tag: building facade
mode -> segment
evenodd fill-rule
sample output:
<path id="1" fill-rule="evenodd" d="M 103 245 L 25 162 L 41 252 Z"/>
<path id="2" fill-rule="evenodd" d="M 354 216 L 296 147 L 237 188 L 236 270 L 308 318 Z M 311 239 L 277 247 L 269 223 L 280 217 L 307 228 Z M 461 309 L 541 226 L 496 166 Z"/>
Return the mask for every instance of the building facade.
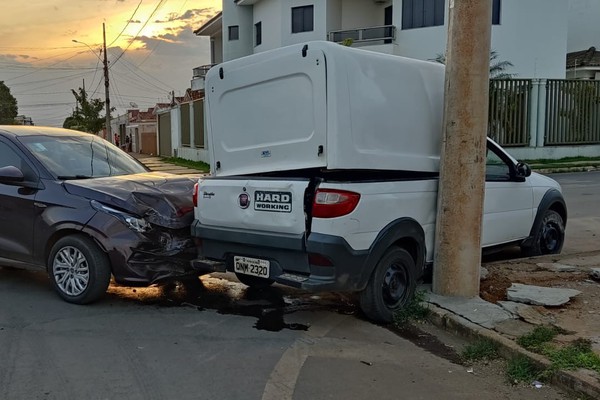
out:
<path id="1" fill-rule="evenodd" d="M 431 60 L 445 53 L 448 25 L 448 0 L 223 0 L 222 13 L 194 32 L 198 35 L 210 36 L 215 48 L 221 46 L 221 52 L 213 52 L 213 64 L 288 45 L 314 40 L 327 40 L 341 42 L 370 50 L 425 60 Z M 513 65 L 509 72 L 520 78 L 550 78 L 559 79 L 565 77 L 565 56 L 567 52 L 568 25 L 570 20 L 567 16 L 572 5 L 566 0 L 493 0 L 492 26 L 492 49 L 498 53 L 500 60 L 510 61 Z M 585 0 L 569 0 L 581 3 Z"/>

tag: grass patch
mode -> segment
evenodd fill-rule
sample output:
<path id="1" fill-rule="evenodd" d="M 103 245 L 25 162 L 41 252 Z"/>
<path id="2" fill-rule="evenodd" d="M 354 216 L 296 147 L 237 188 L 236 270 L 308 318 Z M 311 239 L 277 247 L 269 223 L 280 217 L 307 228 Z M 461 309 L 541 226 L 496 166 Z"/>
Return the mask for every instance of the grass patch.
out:
<path id="1" fill-rule="evenodd" d="M 583 368 L 591 370 L 600 373 L 600 356 L 593 352 L 591 342 L 585 339 L 579 339 L 565 346 L 559 346 L 549 343 L 559 334 L 566 332 L 558 327 L 544 326 L 538 326 L 532 332 L 517 339 L 517 343 L 526 349 L 545 356 L 552 364 L 548 370 L 544 371 L 543 375 L 547 375 L 558 370 L 573 370 Z"/>
<path id="2" fill-rule="evenodd" d="M 499 347 L 498 343 L 490 339 L 485 338 L 477 340 L 474 343 L 467 345 L 462 354 L 463 359 L 468 361 L 489 360 L 493 360 L 499 357 L 498 351 Z"/>
<path id="3" fill-rule="evenodd" d="M 210 172 L 210 166 L 204 162 L 198 161 L 193 161 L 184 159 L 177 157 L 164 157 L 161 159 L 165 162 L 173 164 L 184 167 L 192 168 L 204 172 Z"/>
<path id="4" fill-rule="evenodd" d="M 600 158 L 596 157 L 584 157 L 578 156 L 580 157 L 566 157 L 558 159 L 543 159 L 521 160 L 531 165 L 534 164 L 545 164 L 566 163 L 571 163 L 586 162 L 584 161 L 591 162 L 600 162 Z"/>
<path id="5" fill-rule="evenodd" d="M 506 374 L 507 378 L 511 384 L 515 384 L 523 382 L 528 384 L 535 380 L 540 376 L 540 372 L 538 368 L 525 356 L 518 356 L 513 358 L 508 361 L 507 366 Z"/>
<path id="6" fill-rule="evenodd" d="M 559 334 L 565 332 L 559 328 L 552 326 L 537 326 L 533 331 L 525 335 L 518 338 L 517 343 L 524 348 L 533 352 L 542 353 L 547 344 Z"/>
<path id="7" fill-rule="evenodd" d="M 400 326 L 410 321 L 419 320 L 424 320 L 429 314 L 431 310 L 427 307 L 422 305 L 425 301 L 426 295 L 426 291 L 417 291 L 409 303 L 404 307 L 400 310 L 394 314 L 394 322 L 396 326 Z"/>
<path id="8" fill-rule="evenodd" d="M 562 369 L 571 370 L 582 368 L 588 369 L 600 373 L 600 356 L 593 352 L 590 340 L 579 339 L 563 347 L 547 346 L 543 350 L 542 354 L 546 356 L 552 363 L 552 370 L 558 370 Z"/>

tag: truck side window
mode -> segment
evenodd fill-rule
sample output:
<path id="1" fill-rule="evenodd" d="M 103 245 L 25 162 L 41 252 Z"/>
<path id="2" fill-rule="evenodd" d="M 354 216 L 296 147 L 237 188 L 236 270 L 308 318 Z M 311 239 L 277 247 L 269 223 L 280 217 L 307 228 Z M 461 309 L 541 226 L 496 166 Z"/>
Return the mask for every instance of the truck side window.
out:
<path id="1" fill-rule="evenodd" d="M 488 147 L 487 151 L 486 162 L 486 181 L 509 181 L 511 176 L 510 173 L 510 169 L 506 162 L 502 159 L 495 153 L 493 148 Z"/>

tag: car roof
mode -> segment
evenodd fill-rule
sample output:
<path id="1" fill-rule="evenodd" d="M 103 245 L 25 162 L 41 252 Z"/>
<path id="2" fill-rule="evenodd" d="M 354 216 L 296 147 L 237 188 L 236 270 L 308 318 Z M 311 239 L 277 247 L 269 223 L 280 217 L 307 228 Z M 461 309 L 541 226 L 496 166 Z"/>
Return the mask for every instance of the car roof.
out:
<path id="1" fill-rule="evenodd" d="M 17 136 L 37 136 L 41 135 L 48 136 L 84 136 L 91 135 L 88 133 L 61 128 L 58 128 L 42 126 L 33 126 L 11 125 L 0 125 L 0 133 L 2 133 Z"/>

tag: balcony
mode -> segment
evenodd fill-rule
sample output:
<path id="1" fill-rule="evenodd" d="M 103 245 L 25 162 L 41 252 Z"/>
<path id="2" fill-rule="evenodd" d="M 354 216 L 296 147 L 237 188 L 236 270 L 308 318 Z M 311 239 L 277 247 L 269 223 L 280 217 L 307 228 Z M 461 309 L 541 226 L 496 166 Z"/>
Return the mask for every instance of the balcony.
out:
<path id="1" fill-rule="evenodd" d="M 348 41 L 352 45 L 363 45 L 386 44 L 392 43 L 395 39 L 396 29 L 395 25 L 385 25 L 381 26 L 345 30 L 331 31 L 328 35 L 328 40 L 333 42 L 340 43 Z"/>
<path id="2" fill-rule="evenodd" d="M 209 70 L 214 66 L 217 64 L 208 64 L 210 65 L 205 65 L 197 67 L 193 69 L 193 78 L 204 78 Z"/>
<path id="3" fill-rule="evenodd" d="M 212 67 L 217 64 L 208 64 L 210 65 L 205 65 L 193 68 L 193 75 L 191 83 L 191 90 L 200 90 L 204 89 L 204 83 L 205 77 L 208 72 Z"/>

